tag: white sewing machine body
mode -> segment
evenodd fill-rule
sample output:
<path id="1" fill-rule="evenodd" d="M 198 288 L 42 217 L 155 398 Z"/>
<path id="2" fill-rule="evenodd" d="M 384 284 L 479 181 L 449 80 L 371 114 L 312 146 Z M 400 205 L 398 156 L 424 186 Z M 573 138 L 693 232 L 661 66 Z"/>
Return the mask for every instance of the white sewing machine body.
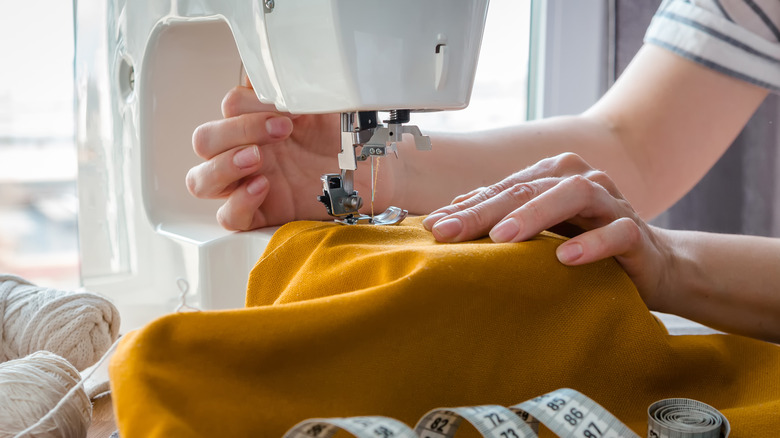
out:
<path id="1" fill-rule="evenodd" d="M 76 3 L 76 57 L 77 141 L 79 157 L 80 245 L 83 286 L 112 298 L 122 313 L 126 331 L 178 307 L 181 286 L 188 290 L 187 303 L 203 309 L 242 308 L 247 276 L 275 229 L 238 233 L 224 231 L 214 217 L 220 202 L 194 199 L 183 183 L 187 170 L 201 160 L 191 150 L 191 134 L 197 125 L 221 117 L 220 102 L 226 91 L 238 84 L 242 61 L 260 99 L 292 113 L 317 113 L 399 109 L 422 110 L 460 109 L 468 105 L 489 0 L 397 0 L 392 2 L 359 0 L 167 0 L 89 0 Z"/>

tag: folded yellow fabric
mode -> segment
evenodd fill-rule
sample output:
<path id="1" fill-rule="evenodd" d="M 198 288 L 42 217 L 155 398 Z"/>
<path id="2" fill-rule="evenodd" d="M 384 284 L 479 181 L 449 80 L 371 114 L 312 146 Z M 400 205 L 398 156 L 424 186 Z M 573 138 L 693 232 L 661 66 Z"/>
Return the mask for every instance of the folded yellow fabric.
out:
<path id="1" fill-rule="evenodd" d="M 487 239 L 459 244 L 437 244 L 416 218 L 395 227 L 345 226 L 314 222 L 294 222 L 279 229 L 253 271 L 248 284 L 247 309 L 168 315 L 125 337 L 112 361 L 110 373 L 116 414 L 122 438 L 145 437 L 279 436 L 305 418 L 386 414 L 412 425 L 431 408 L 483 404 L 514 404 L 561 387 L 571 387 L 594 399 L 643 436 L 646 432 L 647 407 L 656 400 L 672 397 L 694 398 L 718 408 L 732 422 L 732 437 L 776 436 L 780 428 L 780 347 L 732 335 L 670 336 L 647 310 L 632 283 L 612 259 L 573 269 L 558 263 L 554 249 L 563 239 L 546 233 L 526 243 L 496 244 Z"/>

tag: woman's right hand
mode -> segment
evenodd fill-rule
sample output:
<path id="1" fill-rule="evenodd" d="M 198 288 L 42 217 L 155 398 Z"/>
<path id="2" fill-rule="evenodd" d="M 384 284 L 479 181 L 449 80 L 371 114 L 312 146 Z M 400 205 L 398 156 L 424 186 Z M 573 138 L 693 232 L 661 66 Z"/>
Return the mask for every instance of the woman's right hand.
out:
<path id="1" fill-rule="evenodd" d="M 315 199 L 322 190 L 320 175 L 338 170 L 337 155 L 340 151 L 340 126 L 338 114 L 313 115 L 292 115 L 276 111 L 273 105 L 260 103 L 252 88 L 239 86 L 228 92 L 222 103 L 224 119 L 208 122 L 196 128 L 193 134 L 193 147 L 196 154 L 206 160 L 188 171 L 186 182 L 189 191 L 198 198 L 225 199 L 217 214 L 218 223 L 230 230 L 247 230 L 280 224 L 299 219 L 323 219 L 328 217 L 324 206 Z"/>

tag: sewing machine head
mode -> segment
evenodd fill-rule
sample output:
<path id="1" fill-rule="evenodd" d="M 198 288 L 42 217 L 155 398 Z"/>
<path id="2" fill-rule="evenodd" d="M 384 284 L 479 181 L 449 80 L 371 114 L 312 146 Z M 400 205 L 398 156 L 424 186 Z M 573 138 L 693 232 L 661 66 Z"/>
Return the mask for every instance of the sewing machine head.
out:
<path id="1" fill-rule="evenodd" d="M 328 212 L 344 223 L 394 223 L 403 218 L 403 209 L 393 209 L 372 218 L 359 214 L 362 202 L 351 181 L 359 162 L 396 153 L 396 138 L 412 134 L 419 149 L 430 148 L 430 142 L 416 127 L 405 124 L 414 111 L 449 110 L 467 107 L 474 77 L 488 0 L 175 0 L 86 0 L 76 3 L 76 80 L 82 279 L 86 287 L 113 297 L 130 328 L 175 308 L 182 288 L 188 290 L 189 302 L 202 308 L 240 308 L 247 275 L 274 230 L 230 234 L 218 226 L 214 215 L 221 202 L 194 199 L 183 184 L 187 170 L 200 161 L 191 151 L 191 133 L 198 124 L 220 118 L 219 103 L 226 91 L 237 85 L 242 64 L 260 100 L 290 113 L 342 113 L 342 149 L 338 157 L 340 172 L 323 175 L 323 193 L 302 193 L 298 196 L 319 196 Z"/>
<path id="2" fill-rule="evenodd" d="M 353 187 L 353 175 L 359 162 L 397 153 L 396 143 L 405 134 L 413 135 L 418 149 L 431 149 L 430 140 L 414 126 L 403 126 L 410 121 L 410 111 L 461 109 L 468 104 L 487 7 L 487 0 L 372 2 L 357 0 L 290 2 L 267 0 L 263 3 L 264 32 L 256 32 L 262 38 L 241 41 L 246 32 L 234 32 L 251 81 L 260 99 L 275 104 L 278 109 L 294 113 L 341 112 L 341 152 L 338 156 L 340 173 L 322 175 L 323 194 L 318 198 L 330 214 L 344 224 L 367 223 L 385 224 L 396 223 L 405 217 L 406 211 L 394 207 L 375 217 L 359 214 L 363 201 Z M 379 120 L 378 110 L 390 113 L 384 125 Z"/>

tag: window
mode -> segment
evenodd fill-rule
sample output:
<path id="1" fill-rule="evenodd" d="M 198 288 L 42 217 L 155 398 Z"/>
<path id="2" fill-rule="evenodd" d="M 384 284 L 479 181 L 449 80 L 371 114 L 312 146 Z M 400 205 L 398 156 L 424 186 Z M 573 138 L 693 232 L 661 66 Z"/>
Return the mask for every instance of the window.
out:
<path id="1" fill-rule="evenodd" d="M 77 239 L 76 156 L 73 134 L 73 102 L 72 95 L 73 35 L 72 2 L 57 0 L 42 0 L 34 2 L 12 2 L 0 16 L 0 52 L 4 60 L 0 75 L 0 271 L 19 275 L 44 286 L 74 289 L 79 284 Z"/>
<path id="2" fill-rule="evenodd" d="M 418 125 L 424 133 L 431 131 L 463 132 L 483 130 L 511 125 L 526 120 L 527 112 L 528 67 L 530 30 L 531 0 L 490 0 L 488 12 L 474 85 L 469 106 L 465 110 L 414 114 L 411 123 Z"/>

